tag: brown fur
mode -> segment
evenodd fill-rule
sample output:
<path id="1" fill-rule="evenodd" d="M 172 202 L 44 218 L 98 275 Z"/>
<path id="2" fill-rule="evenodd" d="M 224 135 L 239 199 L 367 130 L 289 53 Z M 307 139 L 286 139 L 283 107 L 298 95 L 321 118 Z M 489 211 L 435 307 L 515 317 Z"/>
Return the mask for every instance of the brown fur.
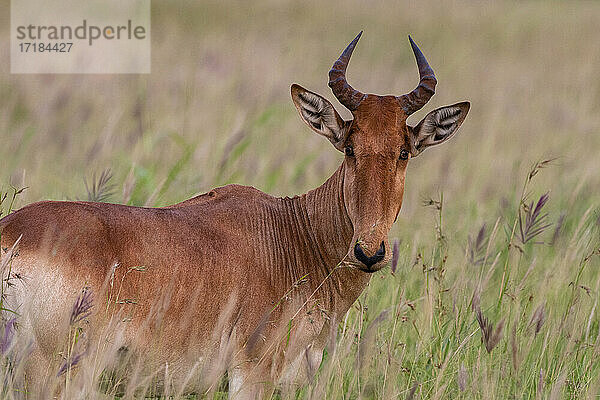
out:
<path id="1" fill-rule="evenodd" d="M 407 160 L 399 159 L 402 150 L 411 151 L 412 129 L 406 126 L 406 113 L 397 97 L 366 95 L 349 123 L 336 116 L 339 130 L 347 129 L 337 149 L 353 146 L 354 151 L 322 186 L 300 196 L 278 199 L 247 186 L 229 185 L 167 208 L 143 208 L 101 203 L 48 201 L 31 204 L 0 220 L 1 246 L 8 249 L 20 236 L 19 255 L 14 261 L 13 272 L 23 277 L 24 284 L 15 304 L 30 302 L 24 324 L 36 337 L 35 364 L 30 370 L 31 378 L 51 369 L 73 301 L 83 286 L 89 286 L 95 295 L 95 312 L 90 318 L 92 327 L 104 327 L 115 311 L 125 318 L 123 345 L 143 351 L 147 357 L 185 375 L 199 358 L 214 360 L 220 350 L 227 354 L 223 362 L 232 382 L 230 394 L 249 399 L 265 394 L 264 382 L 282 380 L 286 366 L 291 368 L 292 380 L 315 371 L 329 334 L 370 281 L 370 273 L 383 267 L 391 255 L 389 250 L 382 261 L 366 269 L 353 255 L 353 247 L 358 241 L 369 256 L 375 253 L 382 241 L 388 250 L 387 235 L 401 208 Z M 134 268 L 144 266 L 144 273 Z"/>

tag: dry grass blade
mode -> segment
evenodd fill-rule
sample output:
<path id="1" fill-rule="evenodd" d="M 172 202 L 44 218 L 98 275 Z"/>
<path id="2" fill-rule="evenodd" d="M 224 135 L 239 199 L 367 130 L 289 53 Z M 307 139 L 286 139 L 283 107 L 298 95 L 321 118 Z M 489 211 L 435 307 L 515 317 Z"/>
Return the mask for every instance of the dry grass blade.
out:
<path id="1" fill-rule="evenodd" d="M 536 391 L 536 399 L 542 399 L 543 397 L 543 370 L 541 369 L 540 368 Z"/>
<path id="2" fill-rule="evenodd" d="M 468 245 L 467 250 L 469 262 L 473 265 L 482 265 L 485 259 L 486 241 L 486 224 L 483 224 L 479 230 L 477 235 L 474 240 L 469 234 L 468 239 Z"/>
<path id="3" fill-rule="evenodd" d="M 8 192 L 6 192 L 2 193 L 4 194 L 0 193 L 0 217 L 2 214 L 1 209 L 2 211 L 2 206 L 8 195 Z"/>
<path id="4" fill-rule="evenodd" d="M 530 321 L 529 326 L 534 328 L 534 335 L 537 336 L 537 335 L 540 331 L 544 323 L 546 318 L 545 311 L 545 304 L 541 304 L 541 305 L 537 307 L 532 316 Z"/>
<path id="5" fill-rule="evenodd" d="M 28 187 L 23 187 L 19 189 L 10 185 L 13 192 L 12 196 L 10 197 L 10 201 L 7 201 L 8 195 L 8 191 L 3 194 L 0 191 L 0 217 L 7 215 L 11 213 L 15 204 L 17 197 L 25 191 Z M 9 202 L 6 210 L 4 208 L 5 202 Z"/>
<path id="6" fill-rule="evenodd" d="M 14 334 L 15 332 L 16 318 L 10 318 L 4 325 L 4 331 L 0 339 L 0 355 L 6 354 L 10 347 L 13 341 Z"/>
<path id="7" fill-rule="evenodd" d="M 393 244 L 393 253 L 390 267 L 391 269 L 391 273 L 394 274 L 397 268 L 398 263 L 399 259 L 399 246 L 400 240 L 396 239 Z"/>
<path id="8" fill-rule="evenodd" d="M 515 372 L 518 371 L 519 365 L 519 352 L 516 334 L 517 322 L 515 321 L 512 328 L 511 335 L 511 348 L 512 364 L 515 371 Z"/>
<path id="9" fill-rule="evenodd" d="M 406 400 L 413 400 L 417 389 L 418 387 L 418 383 L 419 382 L 415 381 L 408 394 L 406 398 Z"/>
<path id="10" fill-rule="evenodd" d="M 502 338 L 504 326 L 504 319 L 501 320 L 495 328 L 493 324 L 483 315 L 482 311 L 478 308 L 476 311 L 476 317 L 482 332 L 482 341 L 483 341 L 487 351 L 489 354 L 495 348 Z"/>
<path id="11" fill-rule="evenodd" d="M 457 381 L 460 392 L 464 392 L 466 390 L 468 381 L 468 377 L 466 369 L 463 363 L 461 365 L 458 372 Z"/>
<path id="12" fill-rule="evenodd" d="M 473 312 L 476 312 L 480 307 L 480 289 L 478 288 L 476 288 L 473 294 L 471 301 L 471 308 Z"/>
<path id="13" fill-rule="evenodd" d="M 237 146 L 241 144 L 244 139 L 246 139 L 250 132 L 246 129 L 244 129 L 244 124 L 246 117 L 245 113 L 240 113 L 237 117 L 235 121 L 233 132 L 225 145 L 221 158 L 219 162 L 219 170 L 222 171 L 228 164 L 233 155 L 235 159 L 234 152 Z"/>
<path id="14" fill-rule="evenodd" d="M 374 340 L 377 327 L 387 318 L 390 310 L 389 309 L 385 309 L 374 319 L 366 329 L 364 334 L 359 343 L 358 350 L 358 364 L 361 369 L 364 365 L 365 359 L 368 355 L 369 350 Z"/>
<path id="15" fill-rule="evenodd" d="M 122 204 L 128 204 L 130 201 L 134 191 L 136 182 L 136 178 L 134 172 L 134 167 L 131 167 L 129 172 L 123 183 L 122 187 Z"/>
<path id="16" fill-rule="evenodd" d="M 559 238 L 561 234 L 562 229 L 566 215 L 566 213 L 562 212 L 564 213 L 561 213 L 555 225 L 555 227 L 550 244 L 550 245 L 554 246 Z"/>

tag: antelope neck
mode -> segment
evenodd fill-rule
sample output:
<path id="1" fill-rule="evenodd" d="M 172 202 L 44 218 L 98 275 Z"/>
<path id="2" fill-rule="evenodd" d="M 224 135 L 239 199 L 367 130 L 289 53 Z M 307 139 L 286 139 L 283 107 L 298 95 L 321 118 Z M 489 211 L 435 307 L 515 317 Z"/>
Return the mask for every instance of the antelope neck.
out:
<path id="1" fill-rule="evenodd" d="M 342 164 L 330 178 L 319 187 L 303 195 L 278 199 L 279 205 L 275 231 L 278 237 L 273 243 L 280 243 L 275 250 L 278 254 L 272 254 L 271 274 L 273 286 L 292 288 L 300 278 L 305 277 L 309 281 L 298 290 L 306 296 L 319 287 L 321 292 L 317 296 L 335 312 L 345 312 L 344 308 L 349 307 L 363 290 L 370 278 L 366 273 L 346 267 L 342 267 L 332 272 L 348 252 L 354 233 L 353 227 L 345 206 L 344 197 L 344 164 Z"/>

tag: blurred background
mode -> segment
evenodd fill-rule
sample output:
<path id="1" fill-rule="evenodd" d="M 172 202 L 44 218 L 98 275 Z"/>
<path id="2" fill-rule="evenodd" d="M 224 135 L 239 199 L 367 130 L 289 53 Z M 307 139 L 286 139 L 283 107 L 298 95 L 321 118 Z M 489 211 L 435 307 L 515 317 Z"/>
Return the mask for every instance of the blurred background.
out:
<path id="1" fill-rule="evenodd" d="M 233 182 L 247 184 L 276 195 L 300 194 L 318 185 L 339 165 L 342 155 L 302 124 L 290 100 L 289 87 L 294 81 L 329 98 L 346 118 L 349 114 L 335 99 L 327 86 L 327 72 L 338 55 L 359 30 L 365 30 L 346 75 L 351 83 L 362 91 L 381 94 L 403 94 L 413 89 L 419 78 L 407 38 L 410 33 L 424 51 L 438 78 L 437 94 L 425 108 L 408 120 L 414 125 L 432 108 L 468 99 L 473 105 L 461 133 L 448 144 L 428 151 L 410 163 L 402 219 L 419 224 L 420 197 L 443 192 L 447 202 L 475 215 L 481 211 L 478 203 L 510 197 L 526 169 L 540 158 L 559 157 L 547 181 L 548 189 L 587 201 L 598 200 L 600 179 L 598 152 L 600 141 L 600 84 L 598 79 L 600 3 L 592 2 L 472 2 L 468 1 L 366 2 L 196 1 L 154 1 L 152 7 L 152 74 L 144 75 L 9 75 L 7 29 L 2 30 L 0 85 L 0 184 L 6 192 L 8 185 L 28 188 L 20 197 L 20 205 L 43 199 L 86 199 L 85 178 L 88 183 L 110 168 L 114 187 L 108 201 L 157 206 L 173 203 L 215 186 Z M 9 14 L 3 11 L 1 25 L 9 26 Z"/>

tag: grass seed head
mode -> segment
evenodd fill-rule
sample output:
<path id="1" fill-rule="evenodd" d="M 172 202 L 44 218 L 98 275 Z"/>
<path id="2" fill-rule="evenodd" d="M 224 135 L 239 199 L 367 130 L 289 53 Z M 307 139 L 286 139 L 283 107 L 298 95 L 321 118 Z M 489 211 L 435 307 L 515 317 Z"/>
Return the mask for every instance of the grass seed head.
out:
<path id="1" fill-rule="evenodd" d="M 545 311 L 545 304 L 541 304 L 541 305 L 537 307 L 532 316 L 530 322 L 529 326 L 534 328 L 534 335 L 537 336 L 537 335 L 540 331 L 544 323 L 546 318 Z"/>
<path id="2" fill-rule="evenodd" d="M 552 224 L 547 222 L 548 214 L 546 213 L 542 213 L 542 210 L 549 198 L 549 192 L 547 192 L 540 197 L 535 205 L 533 201 L 528 205 L 523 202 L 523 210 L 519 210 L 518 220 L 519 230 L 519 238 L 521 245 L 524 245 L 531 241 L 546 230 Z"/>
<path id="3" fill-rule="evenodd" d="M 81 321 L 86 318 L 91 314 L 91 310 L 93 306 L 93 295 L 91 291 L 88 287 L 84 287 L 74 303 L 70 317 L 70 325 L 73 325 Z"/>
<path id="4" fill-rule="evenodd" d="M 87 195 L 87 201 L 96 202 L 105 202 L 113 196 L 115 192 L 115 185 L 110 182 L 113 176 L 111 169 L 106 169 L 101 174 L 97 178 L 95 173 L 92 177 L 92 181 L 89 185 L 87 181 L 84 177 L 84 183 Z"/>
<path id="5" fill-rule="evenodd" d="M 503 335 L 504 324 L 504 320 L 503 318 L 494 329 L 494 324 L 489 321 L 483 314 L 479 307 L 476 311 L 476 317 L 482 332 L 482 340 L 488 353 L 490 353 L 497 345 L 500 341 Z"/>

